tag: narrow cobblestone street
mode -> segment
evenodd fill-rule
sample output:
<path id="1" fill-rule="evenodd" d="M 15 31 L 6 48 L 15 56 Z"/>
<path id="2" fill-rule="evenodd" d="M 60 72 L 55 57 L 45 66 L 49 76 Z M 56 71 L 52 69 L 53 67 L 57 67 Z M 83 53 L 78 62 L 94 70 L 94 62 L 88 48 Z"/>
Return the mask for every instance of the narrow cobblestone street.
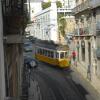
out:
<path id="1" fill-rule="evenodd" d="M 32 71 L 31 74 L 31 79 L 29 91 L 29 100 L 34 100 L 32 99 L 37 100 L 100 100 L 99 96 L 93 87 L 86 82 L 83 77 L 79 76 L 79 73 L 75 73 L 74 71 L 70 69 L 71 70 L 66 69 L 64 70 L 56 68 L 53 67 L 47 64 L 41 63 L 39 63 L 39 65 L 38 69 Z"/>

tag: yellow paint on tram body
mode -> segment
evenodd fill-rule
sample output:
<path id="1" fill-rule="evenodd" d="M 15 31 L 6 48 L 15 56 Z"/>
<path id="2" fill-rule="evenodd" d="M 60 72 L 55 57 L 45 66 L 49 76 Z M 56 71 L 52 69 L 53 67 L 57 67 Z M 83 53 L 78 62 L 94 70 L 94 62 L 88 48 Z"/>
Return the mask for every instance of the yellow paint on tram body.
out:
<path id="1" fill-rule="evenodd" d="M 68 58 L 64 59 L 59 59 L 61 60 L 57 59 L 56 59 L 44 56 L 45 55 L 36 54 L 36 59 L 37 59 L 44 62 L 57 66 L 62 67 L 60 68 L 65 68 L 70 67 L 70 60 Z"/>

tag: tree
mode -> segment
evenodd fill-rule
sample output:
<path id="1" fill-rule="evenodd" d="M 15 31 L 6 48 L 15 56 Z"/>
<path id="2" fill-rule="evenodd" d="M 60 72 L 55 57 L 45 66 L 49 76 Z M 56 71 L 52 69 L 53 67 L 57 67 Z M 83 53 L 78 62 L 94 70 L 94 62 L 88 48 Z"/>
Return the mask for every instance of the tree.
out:
<path id="1" fill-rule="evenodd" d="M 42 2 L 42 9 L 45 9 L 51 6 L 51 2 Z"/>
<path id="2" fill-rule="evenodd" d="M 42 9 L 45 9 L 51 6 L 51 2 L 42 2 Z M 62 3 L 60 1 L 56 1 L 57 8 L 61 8 L 62 7 Z"/>
<path id="3" fill-rule="evenodd" d="M 57 8 L 62 8 L 62 3 L 60 1 L 56 1 Z"/>
<path id="4" fill-rule="evenodd" d="M 58 14 L 57 14 L 58 28 L 59 33 L 64 37 L 65 35 L 65 31 L 66 23 L 66 19 L 64 17 L 64 13 L 60 13 Z M 45 9 L 51 6 L 51 2 L 43 2 L 42 5 L 42 9 Z M 60 1 L 56 1 L 57 8 L 62 8 L 62 3 Z"/>
<path id="5" fill-rule="evenodd" d="M 59 13 L 61 14 L 58 14 L 58 19 L 57 17 L 58 23 L 58 30 L 59 34 L 61 34 L 64 38 L 65 34 L 65 30 L 66 24 L 66 20 L 63 13 Z"/>
<path id="6" fill-rule="evenodd" d="M 61 34 L 64 38 L 65 34 L 66 21 L 64 17 L 60 17 L 62 18 L 58 18 L 58 30 L 59 34 Z"/>

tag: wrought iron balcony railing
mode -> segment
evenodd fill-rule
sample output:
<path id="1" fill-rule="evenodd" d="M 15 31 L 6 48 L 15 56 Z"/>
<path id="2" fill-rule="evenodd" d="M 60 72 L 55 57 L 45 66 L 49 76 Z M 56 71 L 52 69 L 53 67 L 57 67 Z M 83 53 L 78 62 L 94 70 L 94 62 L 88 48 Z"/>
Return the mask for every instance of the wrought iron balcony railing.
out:
<path id="1" fill-rule="evenodd" d="M 100 0 L 91 0 L 91 6 L 94 8 L 100 6 Z"/>
<path id="2" fill-rule="evenodd" d="M 76 14 L 83 11 L 88 9 L 92 9 L 97 7 L 100 6 L 100 0 L 87 0 L 81 3 L 81 4 L 77 6 L 73 9 L 73 13 Z"/>
<path id="3" fill-rule="evenodd" d="M 74 14 L 76 14 L 83 11 L 87 9 L 90 9 L 91 7 L 91 5 L 90 0 L 86 0 L 86 1 L 77 6 L 72 10 Z"/>
<path id="4" fill-rule="evenodd" d="M 87 35 L 85 36 L 89 35 L 93 35 L 93 31 L 92 33 L 91 30 L 89 27 L 85 27 L 83 28 L 75 29 L 74 34 L 76 35 L 80 35 L 78 36 L 85 35 L 83 36 Z"/>
<path id="5" fill-rule="evenodd" d="M 57 8 L 57 12 L 60 13 L 67 12 L 65 13 L 72 12 L 72 10 L 71 9 L 63 8 Z"/>

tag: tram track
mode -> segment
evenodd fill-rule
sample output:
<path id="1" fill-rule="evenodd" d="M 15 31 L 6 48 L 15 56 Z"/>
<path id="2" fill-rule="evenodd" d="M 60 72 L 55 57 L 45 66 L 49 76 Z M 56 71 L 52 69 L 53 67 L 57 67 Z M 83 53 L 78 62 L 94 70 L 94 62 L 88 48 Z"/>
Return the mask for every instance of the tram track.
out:
<path id="1" fill-rule="evenodd" d="M 39 75 L 41 74 L 33 73 L 35 74 L 31 74 L 31 78 L 34 82 L 34 80 L 38 82 L 41 93 L 42 97 L 42 100 L 57 100 L 54 98 L 56 98 L 52 90 L 47 84 L 45 80 L 43 79 L 44 78 Z"/>
<path id="2" fill-rule="evenodd" d="M 48 71 L 47 73 L 48 69 L 47 67 L 43 67 L 43 70 L 40 70 L 44 72 L 43 73 L 48 74 L 44 76 L 47 76 L 49 73 L 49 76 L 51 76 L 58 84 L 59 82 L 61 86 L 59 87 L 64 91 L 62 92 L 67 94 L 64 94 L 68 97 L 67 98 L 66 100 L 86 100 L 85 95 L 81 94 L 81 93 L 78 88 L 77 88 L 75 83 L 73 81 L 70 74 L 71 70 L 66 70 L 56 69 L 54 68 L 53 70 L 54 74 L 52 75 L 52 73 L 50 73 L 50 69 L 52 72 L 52 68 L 50 66 L 49 68 L 49 72 Z M 54 77 L 53 76 L 53 75 L 57 75 Z M 69 90 L 70 93 L 68 93 Z M 58 76 L 58 80 L 57 78 Z"/>
<path id="3" fill-rule="evenodd" d="M 34 72 L 37 74 L 43 79 L 46 84 L 47 88 L 49 87 L 50 91 L 49 89 L 49 95 L 50 93 L 53 97 L 54 98 L 49 100 L 84 100 L 86 100 L 82 98 L 84 97 L 80 96 L 79 92 L 77 92 L 75 87 L 71 85 L 74 85 L 69 81 L 66 80 L 66 83 L 64 83 L 60 82 L 60 83 L 56 80 L 53 78 L 47 75 L 47 74 L 40 71 Z M 50 92 L 51 89 L 52 92 Z M 50 97 L 46 97 L 48 98 Z M 46 99 L 48 100 L 50 99 Z"/>
<path id="4" fill-rule="evenodd" d="M 81 95 L 81 93 L 77 87 L 76 88 L 75 84 L 72 79 L 70 75 L 70 79 L 68 75 L 67 77 L 68 73 L 67 72 L 67 76 L 65 71 L 65 73 L 63 72 L 61 72 L 61 74 L 66 81 L 70 86 L 70 88 L 71 86 L 73 90 L 77 95 L 78 97 L 79 95 L 80 100 L 86 100 L 85 95 L 84 97 L 82 93 Z M 76 99 L 75 98 L 75 100 L 76 100 Z"/>
<path id="5" fill-rule="evenodd" d="M 51 78 L 45 74 L 41 72 L 37 71 L 39 72 L 35 72 L 35 74 L 39 75 L 39 77 L 41 77 L 43 81 L 44 81 L 48 88 L 47 89 L 49 93 L 50 95 L 49 95 L 47 96 L 47 91 L 46 93 L 45 91 L 46 94 L 45 95 L 48 97 L 46 98 L 49 98 L 45 100 L 50 100 L 48 99 L 52 100 L 66 100 L 63 94 L 61 93 L 64 93 L 60 90 L 59 90 L 58 86 L 58 82 L 57 84 L 54 80 L 51 79 L 53 78 Z M 50 97 L 51 94 L 52 99 L 50 99 Z M 43 98 L 43 100 L 44 100 L 44 99 Z"/>

